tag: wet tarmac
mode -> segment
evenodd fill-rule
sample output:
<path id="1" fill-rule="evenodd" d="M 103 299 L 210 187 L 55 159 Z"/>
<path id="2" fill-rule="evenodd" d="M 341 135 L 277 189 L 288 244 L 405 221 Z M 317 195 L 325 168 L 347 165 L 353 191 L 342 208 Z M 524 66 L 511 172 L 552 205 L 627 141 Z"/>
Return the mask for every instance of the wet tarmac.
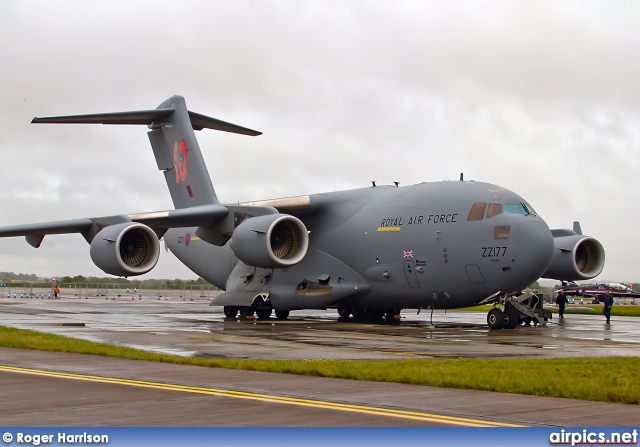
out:
<path id="1" fill-rule="evenodd" d="M 0 394 L 6 397 L 0 408 L 0 417 L 8 424 L 24 426 L 495 426 L 578 426 L 582 425 L 631 426 L 640 419 L 640 406 L 455 389 L 210 368 L 108 358 L 97 356 L 0 348 Z M 161 297 L 140 295 L 80 297 L 68 296 L 58 300 L 0 298 L 0 325 L 42 331 L 158 352 L 192 356 L 275 359 L 349 359 L 561 357 L 576 356 L 637 356 L 640 352 L 639 319 L 619 317 L 606 326 L 601 315 L 568 314 L 564 320 L 552 320 L 545 327 L 522 326 L 512 330 L 490 331 L 486 325 L 486 313 L 456 311 L 414 314 L 407 311 L 397 325 L 339 322 L 335 311 L 293 311 L 288 320 L 255 320 L 225 319 L 221 309 L 209 307 L 207 297 L 182 297 L 178 293 Z"/>
<path id="2" fill-rule="evenodd" d="M 562 321 L 555 316 L 546 326 L 521 326 L 511 330 L 492 331 L 486 326 L 486 312 L 449 311 L 421 312 L 404 312 L 398 325 L 339 322 L 335 311 L 293 311 L 288 320 L 227 319 L 220 308 L 209 307 L 207 297 L 196 298 L 182 297 L 177 293 L 159 298 L 155 296 L 133 295 L 106 298 L 97 296 L 88 298 L 64 297 L 58 300 L 0 298 L 0 325 L 42 331 L 158 352 L 192 356 L 274 359 L 327 359 L 478 358 L 604 356 L 640 356 L 640 320 L 632 317 L 617 317 L 607 326 L 602 315 L 569 312 Z"/>

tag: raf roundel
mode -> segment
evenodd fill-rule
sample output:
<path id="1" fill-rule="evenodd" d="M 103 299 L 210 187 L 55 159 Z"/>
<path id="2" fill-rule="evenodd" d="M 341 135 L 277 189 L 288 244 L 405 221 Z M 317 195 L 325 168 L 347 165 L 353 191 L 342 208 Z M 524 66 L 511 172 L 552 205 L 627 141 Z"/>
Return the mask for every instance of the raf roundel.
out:
<path id="1" fill-rule="evenodd" d="M 191 239 L 190 233 L 187 233 L 185 239 L 185 244 L 187 247 L 190 243 Z"/>

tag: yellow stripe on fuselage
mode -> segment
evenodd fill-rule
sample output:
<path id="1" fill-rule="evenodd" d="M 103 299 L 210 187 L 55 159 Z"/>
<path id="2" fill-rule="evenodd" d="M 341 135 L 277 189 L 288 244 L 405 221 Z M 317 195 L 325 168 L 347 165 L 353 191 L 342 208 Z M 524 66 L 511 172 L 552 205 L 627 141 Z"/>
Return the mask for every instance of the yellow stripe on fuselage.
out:
<path id="1" fill-rule="evenodd" d="M 401 231 L 401 227 L 399 226 L 392 226 L 388 227 L 378 227 L 377 231 L 380 232 L 394 232 Z"/>

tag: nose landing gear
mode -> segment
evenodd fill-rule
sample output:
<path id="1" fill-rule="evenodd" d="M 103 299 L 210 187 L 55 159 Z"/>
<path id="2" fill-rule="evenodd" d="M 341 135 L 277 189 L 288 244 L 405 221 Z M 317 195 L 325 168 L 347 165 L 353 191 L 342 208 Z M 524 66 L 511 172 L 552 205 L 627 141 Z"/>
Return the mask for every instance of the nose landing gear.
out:
<path id="1" fill-rule="evenodd" d="M 505 319 L 505 315 L 503 311 L 499 308 L 494 308 L 489 311 L 487 315 L 487 323 L 490 328 L 495 330 L 502 329 Z"/>
<path id="2" fill-rule="evenodd" d="M 515 294 L 506 292 L 501 294 L 496 303 L 494 308 L 489 311 L 487 315 L 487 323 L 490 329 L 494 330 L 505 329 L 513 329 L 523 323 L 528 323 L 533 322 L 535 326 L 540 325 L 545 325 L 551 317 L 551 312 L 543 308 L 542 301 L 542 297 L 530 292 Z"/>

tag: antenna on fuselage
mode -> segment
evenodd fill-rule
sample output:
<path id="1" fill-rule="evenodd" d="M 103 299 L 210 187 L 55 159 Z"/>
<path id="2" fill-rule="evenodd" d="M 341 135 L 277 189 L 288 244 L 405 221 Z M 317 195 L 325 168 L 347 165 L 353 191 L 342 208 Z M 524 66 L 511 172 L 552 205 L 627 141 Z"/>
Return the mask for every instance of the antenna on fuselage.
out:
<path id="1" fill-rule="evenodd" d="M 578 235 L 582 235 L 582 232 L 580 224 L 578 221 L 574 221 L 573 226 L 573 231 Z"/>
<path id="2" fill-rule="evenodd" d="M 464 181 L 463 177 L 463 173 L 460 173 L 460 181 Z"/>
<path id="3" fill-rule="evenodd" d="M 376 181 L 371 181 L 373 187 L 376 187 Z"/>
<path id="4" fill-rule="evenodd" d="M 396 187 L 398 187 L 400 183 L 401 182 L 395 181 L 393 182 Z"/>

